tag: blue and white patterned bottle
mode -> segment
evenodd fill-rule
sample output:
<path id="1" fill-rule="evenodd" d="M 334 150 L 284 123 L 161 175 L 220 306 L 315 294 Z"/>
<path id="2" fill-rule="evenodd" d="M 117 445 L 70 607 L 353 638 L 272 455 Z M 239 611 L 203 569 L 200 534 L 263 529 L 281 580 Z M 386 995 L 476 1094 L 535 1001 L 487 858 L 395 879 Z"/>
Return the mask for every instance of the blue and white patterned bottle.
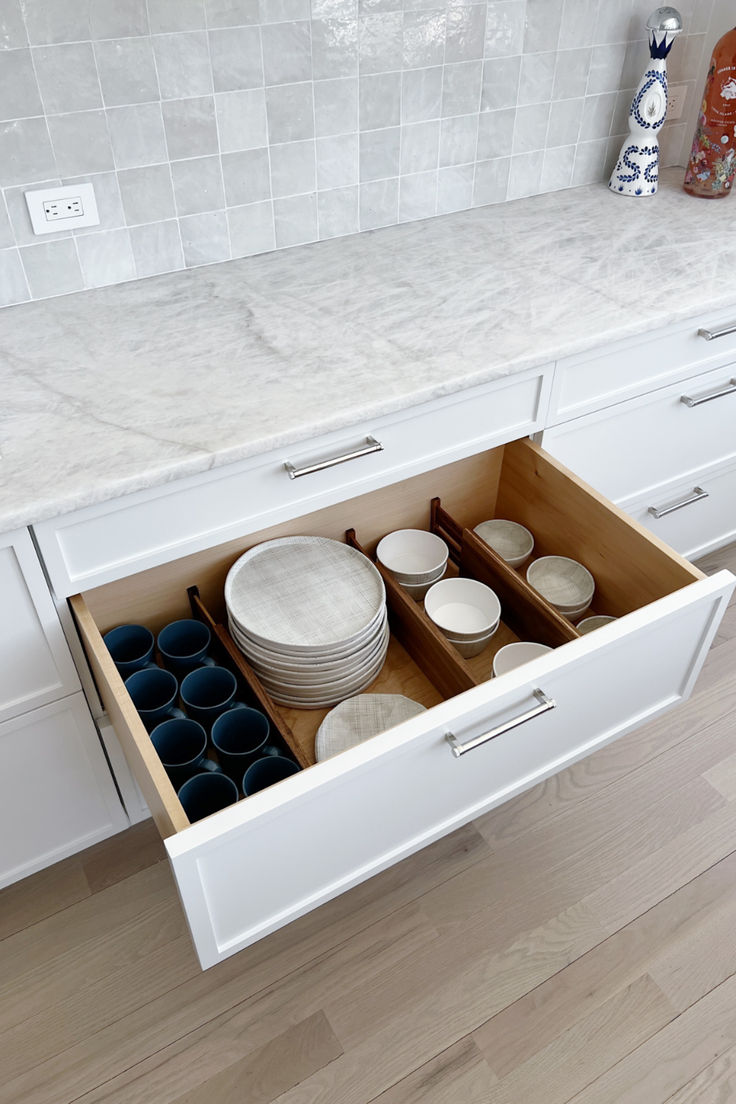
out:
<path id="1" fill-rule="evenodd" d="M 675 39 L 682 29 L 682 20 L 676 9 L 669 7 L 657 8 L 649 18 L 646 25 L 649 32 L 650 62 L 637 88 L 629 111 L 629 135 L 622 145 L 616 164 L 609 181 L 609 188 L 618 194 L 629 196 L 644 196 L 656 194 L 658 185 L 659 163 L 659 147 L 658 134 L 666 118 L 668 89 L 667 84 L 666 60 Z"/>

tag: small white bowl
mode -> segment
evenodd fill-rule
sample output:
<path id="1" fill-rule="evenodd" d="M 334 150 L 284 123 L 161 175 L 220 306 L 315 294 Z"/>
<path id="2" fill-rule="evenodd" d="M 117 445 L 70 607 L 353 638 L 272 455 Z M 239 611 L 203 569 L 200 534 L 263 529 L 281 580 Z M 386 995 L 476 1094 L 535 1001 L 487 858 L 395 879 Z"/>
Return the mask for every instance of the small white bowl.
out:
<path id="1" fill-rule="evenodd" d="M 591 573 L 581 564 L 567 557 L 557 556 L 546 556 L 533 561 L 527 569 L 526 575 L 527 581 L 563 615 L 572 618 L 583 613 L 592 600 L 595 588 L 595 581 Z"/>
<path id="2" fill-rule="evenodd" d="M 497 626 L 490 633 L 473 640 L 465 640 L 455 639 L 445 634 L 448 641 L 464 658 L 470 658 L 481 653 L 488 645 L 495 633 Z"/>
<path id="3" fill-rule="evenodd" d="M 376 551 L 377 559 L 394 577 L 399 583 L 413 585 L 435 581 L 441 577 L 445 570 L 449 551 L 445 542 L 435 534 L 422 530 L 406 529 L 389 533 L 379 543 Z"/>
<path id="4" fill-rule="evenodd" d="M 577 624 L 577 631 L 584 635 L 616 620 L 616 617 L 605 615 L 595 615 L 584 619 Z"/>
<path id="5" fill-rule="evenodd" d="M 473 529 L 475 533 L 512 567 L 519 567 L 531 554 L 534 547 L 534 538 L 531 532 L 521 524 L 512 521 L 501 519 L 492 519 L 481 523 Z"/>
<path id="6" fill-rule="evenodd" d="M 426 582 L 415 584 L 410 584 L 397 581 L 402 589 L 406 591 L 408 595 L 416 601 L 420 601 L 424 598 L 431 586 L 443 576 L 446 569 L 446 565 L 442 569 L 437 579 L 432 579 Z"/>
<path id="7" fill-rule="evenodd" d="M 498 598 L 491 588 L 473 579 L 456 577 L 443 580 L 433 585 L 426 594 L 424 601 L 426 613 L 448 638 L 456 642 L 477 642 L 480 637 L 489 636 L 497 629 L 500 620 L 501 606 Z"/>
<path id="8" fill-rule="evenodd" d="M 493 676 L 500 676 L 536 658 L 540 655 L 552 652 L 552 648 L 544 644 L 533 642 L 519 641 L 503 646 L 495 655 L 493 661 Z"/>

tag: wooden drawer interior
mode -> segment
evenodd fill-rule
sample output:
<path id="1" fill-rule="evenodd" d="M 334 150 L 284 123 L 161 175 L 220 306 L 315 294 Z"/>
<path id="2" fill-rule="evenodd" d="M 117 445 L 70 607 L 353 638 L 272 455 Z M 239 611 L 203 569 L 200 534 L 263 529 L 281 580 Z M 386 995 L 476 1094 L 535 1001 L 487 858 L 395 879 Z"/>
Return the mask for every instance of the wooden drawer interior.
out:
<path id="1" fill-rule="evenodd" d="M 557 647 L 578 637 L 577 630 L 527 585 L 522 574 L 511 569 L 471 532 L 473 526 L 494 516 L 524 523 L 535 535 L 534 555 L 563 554 L 585 563 L 597 580 L 593 611 L 621 617 L 702 577 L 700 573 L 528 441 L 518 441 L 404 482 L 91 591 L 70 600 L 101 698 L 163 836 L 188 828 L 187 819 L 100 636 L 121 622 L 142 622 L 156 632 L 172 619 L 194 615 L 209 621 L 220 655 L 239 675 L 243 695 L 270 715 L 272 724 L 304 768 L 314 763 L 314 736 L 328 710 L 302 710 L 275 706 L 225 630 L 224 583 L 229 567 L 246 548 L 269 538 L 302 533 L 350 540 L 372 557 L 380 537 L 397 528 L 431 528 L 446 539 L 451 550 L 450 572 L 470 575 L 492 586 L 502 602 L 502 622 L 489 647 L 473 659 L 464 660 L 427 618 L 421 603 L 415 603 L 384 570 L 392 636 L 386 661 L 370 691 L 403 694 L 430 707 L 490 678 L 494 651 L 515 639 L 533 639 Z"/>

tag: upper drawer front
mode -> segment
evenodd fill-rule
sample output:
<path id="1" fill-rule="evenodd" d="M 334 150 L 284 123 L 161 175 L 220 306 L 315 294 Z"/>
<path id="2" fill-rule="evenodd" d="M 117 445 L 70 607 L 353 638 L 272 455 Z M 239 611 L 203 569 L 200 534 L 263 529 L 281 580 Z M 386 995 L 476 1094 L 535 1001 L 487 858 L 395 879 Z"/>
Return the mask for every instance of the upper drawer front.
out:
<path id="1" fill-rule="evenodd" d="M 541 368 L 439 400 L 347 430 L 325 435 L 307 445 L 288 446 L 265 456 L 83 510 L 38 525 L 34 530 L 55 592 L 62 597 L 233 539 L 268 524 L 274 524 L 470 455 L 490 446 L 528 435 L 542 427 L 548 396 L 549 370 Z M 369 435 L 383 448 L 339 464 L 333 461 L 364 448 Z M 327 463 L 325 468 L 291 479 L 284 465 L 287 460 L 298 470 Z"/>
<path id="2" fill-rule="evenodd" d="M 566 358 L 557 363 L 550 404 L 548 424 L 554 425 L 655 389 L 736 358 L 736 307 L 703 317 L 611 345 L 602 353 L 595 351 Z M 734 332 L 708 340 L 697 332 L 703 328 L 713 332 L 721 328 L 728 329 L 730 324 L 734 324 Z"/>
<path id="3" fill-rule="evenodd" d="M 689 693 L 732 585 L 725 573 L 689 587 L 500 679 L 492 680 L 345 754 L 303 772 L 165 840 L 202 966 L 208 967 L 569 764 L 674 704 Z M 496 727 L 507 730 L 459 758 L 454 758 L 445 736 L 450 732 L 464 744 Z M 513 729 L 512 723 L 538 706 L 537 687 L 555 704 Z"/>
<path id="4" fill-rule="evenodd" d="M 0 595 L 3 611 L 3 630 L 0 634 L 0 721 L 20 714 L 78 690 L 79 680 L 30 536 L 25 529 L 0 536 Z"/>
<path id="5" fill-rule="evenodd" d="M 546 432 L 544 436 L 545 448 L 617 503 L 645 490 L 668 482 L 693 469 L 726 461 L 736 455 L 736 363 L 705 374 Z"/>

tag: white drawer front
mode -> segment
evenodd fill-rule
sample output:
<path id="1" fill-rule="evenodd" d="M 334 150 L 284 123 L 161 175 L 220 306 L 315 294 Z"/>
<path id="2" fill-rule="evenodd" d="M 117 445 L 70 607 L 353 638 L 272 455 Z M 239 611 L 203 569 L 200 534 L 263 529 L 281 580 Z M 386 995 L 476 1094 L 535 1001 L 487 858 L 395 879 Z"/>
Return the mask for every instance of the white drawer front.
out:
<path id="1" fill-rule="evenodd" d="M 722 462 L 736 456 L 736 361 L 730 365 L 601 412 L 596 413 L 545 433 L 543 447 L 613 500 L 619 502 L 646 490 L 671 481 L 694 469 Z M 687 405 L 682 398 L 690 399 L 695 405 Z"/>
<path id="2" fill-rule="evenodd" d="M 5 829 L 0 838 L 0 886 L 7 885 L 127 827 L 128 821 L 120 802 L 83 694 L 80 692 L 0 725 L 0 751 L 3 767 L 0 776 L 0 801 Z"/>
<path id="3" fill-rule="evenodd" d="M 40 524 L 34 530 L 56 594 L 62 597 L 224 542 L 251 530 L 293 517 L 476 453 L 484 448 L 531 434 L 542 427 L 548 394 L 548 371 L 539 369 L 429 403 L 398 414 L 320 438 L 306 446 L 289 446 L 254 462 L 238 464 L 152 491 L 133 495 Z M 370 435 L 382 443 L 383 450 L 291 480 L 283 464 L 288 460 L 298 468 L 352 452 L 363 446 Z"/>
<path id="4" fill-rule="evenodd" d="M 708 341 L 697 333 L 700 328 L 714 329 L 736 322 L 736 307 L 673 326 L 663 327 L 660 331 L 609 345 L 603 352 L 593 351 L 566 358 L 557 363 L 551 397 L 548 424 L 554 425 L 655 389 L 736 357 L 736 332 Z"/>
<path id="5" fill-rule="evenodd" d="M 45 580 L 28 532 L 22 530 L 0 536 L 0 595 L 3 611 L 3 629 L 0 635 L 0 721 L 17 715 L 79 689 L 79 681 Z"/>
<path id="6" fill-rule="evenodd" d="M 347 753 L 302 773 L 165 841 L 201 962 L 204 968 L 244 947 L 474 817 L 661 712 L 689 694 L 733 585 L 732 576 L 725 573 L 692 585 L 499 680 L 488 682 Z M 536 704 L 532 694 L 537 686 L 555 700 L 557 707 L 455 760 L 444 736 L 450 730 L 463 742 L 513 718 Z"/>
<path id="7" fill-rule="evenodd" d="M 692 472 L 686 477 L 621 505 L 629 514 L 680 553 L 692 559 L 725 545 L 736 538 L 736 466 L 724 466 L 714 469 Z M 686 503 L 657 519 L 649 511 L 649 506 L 661 510 Z M 705 493 L 707 497 L 697 497 L 697 489 Z"/>

